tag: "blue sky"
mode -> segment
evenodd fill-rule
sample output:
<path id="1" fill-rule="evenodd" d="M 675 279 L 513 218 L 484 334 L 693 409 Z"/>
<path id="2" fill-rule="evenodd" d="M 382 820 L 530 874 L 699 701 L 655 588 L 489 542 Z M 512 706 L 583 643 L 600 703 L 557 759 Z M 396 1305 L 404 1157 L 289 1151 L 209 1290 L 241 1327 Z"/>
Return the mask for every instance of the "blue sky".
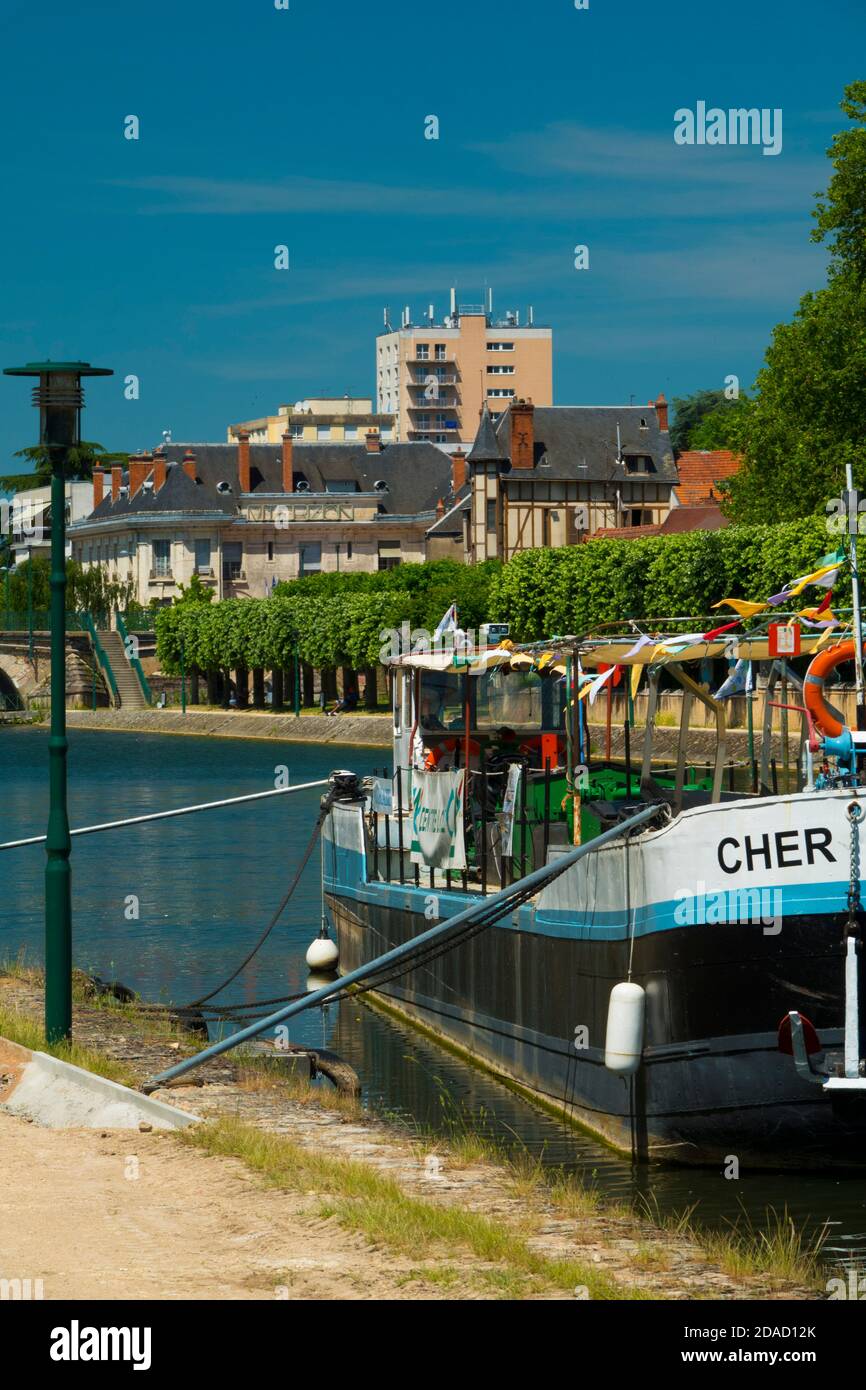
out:
<path id="1" fill-rule="evenodd" d="M 445 310 L 451 283 L 463 302 L 477 302 L 491 284 L 497 309 L 534 307 L 536 321 L 553 325 L 556 403 L 617 403 L 720 385 L 731 372 L 750 385 L 773 327 L 823 278 L 824 251 L 808 242 L 813 194 L 826 185 L 828 140 L 844 120 L 837 108 L 844 84 L 862 76 L 866 18 L 861 0 L 733 0 L 710 6 L 687 0 L 593 0 L 584 12 L 570 0 L 423 3 L 292 0 L 286 12 L 267 0 L 118 4 L 116 0 L 0 0 L 2 163 L 0 366 L 43 357 L 80 357 L 115 368 L 116 378 L 90 384 L 84 434 L 113 449 L 152 447 L 169 427 L 176 441 L 223 439 L 226 423 L 269 412 L 306 394 L 374 393 L 374 340 L 386 305 Z M 674 112 L 702 100 L 710 106 L 783 109 L 783 152 L 767 158 L 758 147 L 680 147 L 673 142 Z M 33 439 L 36 422 L 24 383 L 0 377 L 0 472 L 18 469 L 11 452 Z M 140 377 L 140 400 L 125 401 L 121 382 L 128 372 Z M 590 271 L 574 271 L 573 246 L 590 246 Z M 274 270 L 273 247 L 290 246 L 291 270 Z M 140 117 L 140 140 L 123 139 L 124 116 Z M 440 140 L 424 140 L 424 117 L 439 116 Z"/>

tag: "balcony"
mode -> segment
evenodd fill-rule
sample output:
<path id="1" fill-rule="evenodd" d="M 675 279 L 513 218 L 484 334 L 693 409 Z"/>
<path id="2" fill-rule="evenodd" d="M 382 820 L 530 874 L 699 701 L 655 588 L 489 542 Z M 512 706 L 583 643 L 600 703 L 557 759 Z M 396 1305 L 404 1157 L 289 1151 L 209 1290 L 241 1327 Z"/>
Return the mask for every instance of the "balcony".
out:
<path id="1" fill-rule="evenodd" d="M 408 410 L 414 414 L 421 412 L 447 411 L 451 413 L 459 407 L 460 399 L 456 392 L 452 395 L 439 392 L 435 397 L 409 402 Z"/>
<path id="2" fill-rule="evenodd" d="M 168 567 L 151 568 L 149 572 L 149 581 L 154 582 L 162 581 L 173 583 L 174 579 L 172 570 Z"/>
<path id="3" fill-rule="evenodd" d="M 415 365 L 430 366 L 441 365 L 447 362 L 456 363 L 456 358 L 452 350 L 446 348 L 446 353 L 444 357 L 440 357 L 411 355 L 406 357 L 405 362 Z"/>

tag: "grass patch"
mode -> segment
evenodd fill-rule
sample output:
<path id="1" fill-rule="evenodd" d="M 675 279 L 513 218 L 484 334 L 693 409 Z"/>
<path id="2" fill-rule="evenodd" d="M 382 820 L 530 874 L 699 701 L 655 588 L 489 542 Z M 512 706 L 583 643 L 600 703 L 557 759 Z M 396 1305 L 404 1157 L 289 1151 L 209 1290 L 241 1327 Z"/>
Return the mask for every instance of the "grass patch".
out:
<path id="1" fill-rule="evenodd" d="M 821 1255 L 828 1233 L 827 1225 L 811 1236 L 798 1229 L 786 1206 L 781 1212 L 773 1208 L 767 1208 L 763 1225 L 757 1225 L 745 1211 L 728 1231 L 715 1232 L 697 1231 L 692 1233 L 709 1257 L 726 1272 L 737 1278 L 762 1276 L 789 1283 L 823 1287 Z"/>
<path id="2" fill-rule="evenodd" d="M 86 1070 L 133 1088 L 137 1087 L 137 1079 L 133 1072 L 121 1062 L 93 1049 L 72 1042 L 50 1043 L 46 1041 L 42 1025 L 29 1015 L 0 1005 L 0 1036 L 31 1050 L 44 1052 Z"/>
<path id="3" fill-rule="evenodd" d="M 398 1183 L 361 1162 L 309 1152 L 287 1139 L 263 1133 L 234 1119 L 191 1128 L 178 1135 L 179 1141 L 210 1153 L 239 1158 L 274 1186 L 319 1194 L 323 1199 L 322 1216 L 333 1217 L 346 1229 L 363 1235 L 368 1242 L 422 1258 L 461 1251 L 492 1267 L 505 1288 L 524 1281 L 536 1291 L 587 1289 L 592 1299 L 642 1298 L 641 1293 L 620 1285 L 592 1267 L 570 1259 L 551 1259 L 535 1252 L 523 1233 L 461 1206 L 440 1205 L 409 1195 Z"/>

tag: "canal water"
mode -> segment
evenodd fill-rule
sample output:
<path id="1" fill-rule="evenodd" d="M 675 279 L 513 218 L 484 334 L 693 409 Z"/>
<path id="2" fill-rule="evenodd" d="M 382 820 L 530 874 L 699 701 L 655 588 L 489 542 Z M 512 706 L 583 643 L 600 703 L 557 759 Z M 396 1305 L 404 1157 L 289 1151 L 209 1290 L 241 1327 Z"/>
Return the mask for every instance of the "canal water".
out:
<path id="1" fill-rule="evenodd" d="M 151 1001 L 182 1002 L 199 996 L 230 973 L 271 917 L 308 838 L 320 793 L 313 791 L 73 840 L 74 958 L 77 966 L 130 985 Z M 788 1211 L 798 1224 L 829 1227 L 827 1262 L 866 1265 L 866 1183 L 850 1175 L 742 1174 L 736 1182 L 710 1170 L 634 1165 L 402 1026 L 360 1004 L 351 1002 L 302 1015 L 291 1024 L 293 1042 L 330 1046 L 357 1067 L 369 1104 L 414 1126 L 445 1133 L 478 1128 L 506 1146 L 579 1173 L 603 1193 L 624 1200 L 641 1196 L 665 1215 L 695 1208 L 695 1218 L 711 1227 L 739 1220 L 762 1224 L 768 1210 Z M 269 789 L 283 766 L 293 782 L 315 780 L 341 765 L 366 774 L 386 761 L 385 751 L 260 741 L 70 731 L 70 820 L 73 827 Z M 261 1000 L 299 992 L 306 986 L 305 950 L 318 929 L 320 910 L 318 855 L 313 857 L 278 927 L 257 957 L 218 1002 Z M 0 728 L 0 840 L 44 833 L 47 811 L 47 733 L 40 728 Z M 0 959 L 26 951 L 27 959 L 41 962 L 44 849 L 38 846 L 0 853 Z"/>

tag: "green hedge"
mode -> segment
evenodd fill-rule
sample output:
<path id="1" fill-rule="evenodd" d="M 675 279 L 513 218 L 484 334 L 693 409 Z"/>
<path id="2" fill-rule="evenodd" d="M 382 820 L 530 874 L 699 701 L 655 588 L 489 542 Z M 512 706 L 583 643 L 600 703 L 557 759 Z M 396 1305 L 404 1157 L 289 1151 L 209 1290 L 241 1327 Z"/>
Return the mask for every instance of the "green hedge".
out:
<path id="1" fill-rule="evenodd" d="M 523 551 L 503 566 L 493 561 L 472 568 L 446 561 L 402 566 L 388 572 L 365 575 L 322 574 L 279 586 L 270 600 L 230 600 L 209 604 L 181 603 L 160 611 L 156 620 L 158 656 L 164 671 L 178 671 L 183 638 L 186 663 L 200 668 L 289 667 L 297 644 L 301 658 L 319 670 L 345 665 L 358 669 L 375 664 L 383 644 L 382 631 L 400 629 L 403 623 L 432 632 L 451 602 L 457 601 L 462 626 L 477 629 L 484 620 L 508 621 L 515 640 L 529 641 L 566 633 L 579 633 L 608 622 L 709 614 L 712 604 L 727 596 L 761 601 L 816 564 L 839 540 L 827 532 L 824 519 L 815 517 L 776 526 L 731 527 L 717 532 L 697 532 L 631 541 L 598 539 L 579 546 Z"/>
<path id="2" fill-rule="evenodd" d="M 839 537 L 828 534 L 824 518 L 813 517 L 776 526 L 745 526 L 632 540 L 596 539 L 579 546 L 520 552 L 492 578 L 489 597 L 490 620 L 510 622 L 515 640 L 532 641 L 559 634 L 577 634 L 611 621 L 707 615 L 713 604 L 728 596 L 763 602 L 794 577 L 814 567 L 822 556 L 838 545 Z M 804 607 L 814 596 L 814 590 L 800 601 Z"/>
<path id="3" fill-rule="evenodd" d="M 157 652 L 163 671 L 176 672 L 179 668 L 182 642 L 186 664 L 205 670 L 210 668 L 235 669 L 239 666 L 273 668 L 290 667 L 296 647 L 302 660 L 321 670 L 344 665 L 359 669 L 376 664 L 383 642 L 380 634 L 409 620 L 411 604 L 407 594 L 335 594 L 326 598 L 301 597 L 254 600 L 226 600 L 212 604 L 180 604 L 161 610 L 156 617 Z"/>

